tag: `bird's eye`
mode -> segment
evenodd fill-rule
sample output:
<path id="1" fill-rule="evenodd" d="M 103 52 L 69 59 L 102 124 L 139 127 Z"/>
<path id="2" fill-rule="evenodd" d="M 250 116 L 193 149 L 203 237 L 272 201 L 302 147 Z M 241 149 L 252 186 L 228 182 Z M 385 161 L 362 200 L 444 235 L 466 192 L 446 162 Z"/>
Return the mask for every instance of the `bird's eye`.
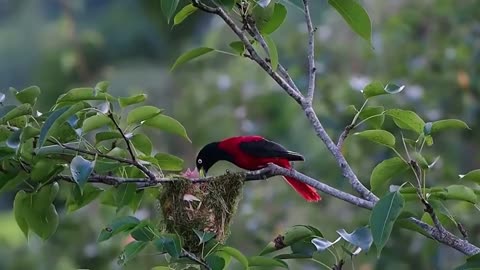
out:
<path id="1" fill-rule="evenodd" d="M 203 160 L 202 162 L 202 159 L 198 159 L 197 162 L 198 164 L 202 164 Z"/>

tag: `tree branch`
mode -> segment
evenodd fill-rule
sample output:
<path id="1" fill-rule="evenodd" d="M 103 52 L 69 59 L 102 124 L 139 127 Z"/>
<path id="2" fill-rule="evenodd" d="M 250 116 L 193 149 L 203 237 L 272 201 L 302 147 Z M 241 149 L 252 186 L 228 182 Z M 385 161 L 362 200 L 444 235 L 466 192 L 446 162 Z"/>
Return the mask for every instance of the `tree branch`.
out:
<path id="1" fill-rule="evenodd" d="M 224 20 L 225 22 L 239 38 L 242 42 L 250 55 L 250 58 L 253 60 L 262 68 L 294 99 L 299 103 L 303 102 L 303 97 L 293 88 L 275 71 L 271 67 L 265 60 L 260 57 L 253 47 L 245 33 L 238 27 L 232 19 L 225 11 L 222 7 L 211 8 L 202 3 L 198 0 L 192 0 L 192 4 L 198 8 L 207 12 L 216 14 Z"/>
<path id="2" fill-rule="evenodd" d="M 351 168 L 343 155 L 340 150 L 335 144 L 325 130 L 319 120 L 316 114 L 311 106 L 307 106 L 304 110 L 307 117 L 311 123 L 318 137 L 323 141 L 327 148 L 334 156 L 342 171 L 343 176 L 347 178 L 354 189 L 364 198 L 370 201 L 374 202 L 378 201 L 378 197 L 376 196 L 361 183 Z"/>
<path id="3" fill-rule="evenodd" d="M 314 33 L 315 31 L 313 27 L 311 18 L 309 8 L 308 0 L 303 0 L 305 15 L 305 20 L 307 25 L 308 37 L 308 47 L 307 51 L 308 67 L 308 86 L 307 90 L 306 101 L 310 104 L 312 104 L 314 94 L 315 86 L 315 78 L 316 72 L 314 56 Z"/>
<path id="4" fill-rule="evenodd" d="M 268 56 L 271 57 L 270 54 L 268 47 L 265 40 L 258 29 L 254 22 L 250 20 L 246 22 L 247 30 L 252 37 L 259 42 L 262 47 Z M 285 68 L 281 63 L 278 63 L 278 69 L 279 73 L 296 92 L 300 94 L 300 91 L 291 77 Z"/>
<path id="5" fill-rule="evenodd" d="M 213 269 L 210 266 L 201 259 L 196 256 L 195 254 L 191 253 L 184 249 L 182 249 L 182 257 L 184 257 L 188 258 L 193 261 L 199 264 L 205 268 L 205 269 L 209 270 Z"/>
<path id="6" fill-rule="evenodd" d="M 116 120 L 111 112 L 110 113 L 109 111 L 108 116 L 114 124 L 116 128 L 122 136 L 127 146 L 127 148 L 131 156 L 133 165 L 136 167 L 152 180 L 154 180 L 156 177 L 153 172 L 137 161 L 135 154 L 132 148 L 130 140 L 126 136 L 122 129 L 120 127 Z"/>
<path id="7" fill-rule="evenodd" d="M 275 176 L 287 176 L 292 177 L 315 188 L 320 191 L 356 206 L 371 210 L 375 205 L 375 203 L 337 189 L 301 173 L 293 169 L 286 169 L 270 163 L 268 166 L 260 170 L 245 172 L 236 172 L 237 175 L 245 178 L 245 181 L 252 181 L 263 180 Z M 408 220 L 421 228 L 434 239 L 455 249 L 467 255 L 473 255 L 480 252 L 480 248 L 471 244 L 466 240 L 461 239 L 444 229 L 442 230 L 431 226 L 411 216 Z M 100 183 L 108 185 L 117 186 L 128 183 L 136 183 L 139 189 L 156 186 L 184 179 L 183 177 L 157 178 L 154 181 L 147 178 L 123 178 L 111 176 L 97 175 L 91 175 L 88 180 L 89 183 Z M 200 183 L 214 180 L 221 176 L 212 176 L 193 179 L 189 179 L 194 183 Z M 76 183 L 71 176 L 59 175 L 54 180 L 61 180 Z"/>
<path id="8" fill-rule="evenodd" d="M 278 175 L 291 176 L 318 189 L 319 190 L 353 204 L 368 209 L 372 209 L 375 204 L 379 199 L 361 183 L 341 152 L 341 146 L 348 133 L 340 137 L 338 147 L 332 140 L 320 122 L 312 106 L 312 101 L 315 89 L 314 45 L 313 39 L 314 30 L 311 21 L 307 0 L 303 0 L 305 9 L 305 17 L 307 24 L 309 38 L 308 55 L 309 68 L 308 75 L 309 80 L 307 91 L 307 98 L 303 97 L 298 90 L 294 87 L 293 80 L 289 80 L 288 72 L 284 68 L 280 68 L 281 77 L 277 72 L 273 71 L 269 64 L 259 56 L 253 47 L 248 38 L 224 10 L 220 7 L 212 8 L 203 4 L 198 0 L 192 0 L 194 6 L 207 12 L 215 14 L 221 17 L 225 22 L 240 39 L 249 53 L 247 57 L 253 60 L 266 71 L 268 75 L 274 79 L 285 92 L 289 95 L 302 107 L 316 134 L 324 143 L 334 157 L 342 171 L 343 176 L 348 179 L 351 185 L 363 198 L 358 197 L 333 188 L 314 179 L 299 173 L 292 169 L 286 169 L 276 166 L 269 165 L 270 174 L 259 173 L 264 169 L 254 172 L 250 172 L 246 174 L 247 179 L 251 178 L 255 178 L 261 174 L 264 179 L 265 175 L 271 176 Z M 480 248 L 457 237 L 450 232 L 433 227 L 415 218 L 411 217 L 409 220 L 421 228 L 434 239 L 451 247 L 467 255 L 472 255 L 480 253 Z"/>

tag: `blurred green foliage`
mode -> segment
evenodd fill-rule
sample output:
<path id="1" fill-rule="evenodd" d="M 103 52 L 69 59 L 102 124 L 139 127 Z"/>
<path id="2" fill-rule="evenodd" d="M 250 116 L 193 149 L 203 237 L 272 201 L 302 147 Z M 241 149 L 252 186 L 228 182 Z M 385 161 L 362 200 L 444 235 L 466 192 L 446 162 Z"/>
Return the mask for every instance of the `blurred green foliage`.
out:
<path id="1" fill-rule="evenodd" d="M 109 80 L 115 95 L 147 93 L 149 102 L 166 110 L 186 126 L 193 144 L 172 136 L 148 132 L 155 147 L 182 157 L 192 166 L 196 151 L 205 143 L 238 134 L 261 134 L 305 155 L 307 162 L 295 165 L 297 169 L 343 190 L 351 191 L 332 158 L 311 129 L 299 107 L 269 78 L 248 60 L 225 55 L 207 56 L 169 72 L 175 58 L 183 52 L 194 47 L 205 46 L 228 50 L 228 44 L 236 39 L 220 22 L 197 12 L 183 24 L 172 28 L 165 23 L 160 10 L 160 0 L 94 1 L 7 0 L 0 3 L 0 88 L 8 97 L 10 85 L 19 89 L 35 83 L 45 92 L 39 99 L 42 109 L 51 106 L 58 95 L 75 86 L 94 85 L 96 81 Z M 318 78 L 315 105 L 321 121 L 333 137 L 337 137 L 354 115 L 346 108 L 351 104 L 360 107 L 364 99 L 359 91 L 373 79 L 407 86 L 401 95 L 380 97 L 370 104 L 392 108 L 413 109 L 427 121 L 449 118 L 464 119 L 473 131 L 448 133 L 436 139 L 434 151 L 426 148 L 427 158 L 441 157 L 436 168 L 427 180 L 429 184 L 456 184 L 458 175 L 479 167 L 480 157 L 477 153 L 479 132 L 480 56 L 480 7 L 475 0 L 456 1 L 368 1 L 362 1 L 373 22 L 372 46 L 354 34 L 325 0 L 313 5 L 317 41 L 316 56 Z M 1 207 L 5 211 L 0 217 L 0 257 L 0 269 L 120 269 L 117 258 L 126 241 L 121 236 L 99 245 L 96 241 L 98 233 L 116 214 L 113 209 L 95 204 L 69 215 L 60 209 L 60 228 L 46 243 L 32 237 L 26 242 L 11 215 L 12 197 L 2 196 Z M 256 255 L 265 244 L 293 224 L 313 224 L 332 240 L 340 227 L 350 231 L 367 223 L 369 213 L 327 196 L 319 205 L 307 204 L 279 180 L 248 184 L 232 227 L 233 233 L 228 243 L 249 255 Z M 357 269 L 450 269 L 464 260 L 459 253 L 410 232 L 395 228 L 378 261 L 374 252 L 356 258 Z M 306 85 L 304 52 L 306 36 L 302 13 L 292 8 L 286 23 L 273 35 L 280 58 L 302 90 Z M 343 151 L 363 183 L 367 184 L 374 166 L 392 154 L 380 146 L 350 136 Z M 472 218 L 479 211 L 465 203 L 447 203 L 450 213 L 469 230 L 469 242 L 480 243 L 480 220 Z M 148 269 L 165 259 L 153 251 L 146 251 L 124 269 Z M 154 203 L 143 203 L 138 215 L 155 216 Z M 223 163 L 212 169 L 212 174 L 224 172 L 225 168 L 234 169 L 231 165 Z M 311 269 L 312 263 L 291 263 L 292 269 Z M 386 127 L 393 127 L 393 122 L 386 120 Z M 65 205 L 60 199 L 56 204 Z"/>

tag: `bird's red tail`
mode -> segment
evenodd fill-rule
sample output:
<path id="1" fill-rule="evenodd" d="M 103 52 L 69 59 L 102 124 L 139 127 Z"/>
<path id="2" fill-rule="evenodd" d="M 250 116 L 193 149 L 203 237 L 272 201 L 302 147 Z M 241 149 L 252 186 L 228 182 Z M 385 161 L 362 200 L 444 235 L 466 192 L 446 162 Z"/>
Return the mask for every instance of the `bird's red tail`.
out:
<path id="1" fill-rule="evenodd" d="M 321 200 L 322 199 L 320 195 L 318 194 L 316 189 L 304 183 L 299 181 L 294 178 L 288 177 L 284 177 L 287 182 L 294 188 L 296 192 L 302 196 L 303 198 L 309 202 L 316 202 Z M 285 168 L 291 168 L 290 164 L 287 160 L 286 162 L 281 164 L 276 164 L 278 165 Z"/>

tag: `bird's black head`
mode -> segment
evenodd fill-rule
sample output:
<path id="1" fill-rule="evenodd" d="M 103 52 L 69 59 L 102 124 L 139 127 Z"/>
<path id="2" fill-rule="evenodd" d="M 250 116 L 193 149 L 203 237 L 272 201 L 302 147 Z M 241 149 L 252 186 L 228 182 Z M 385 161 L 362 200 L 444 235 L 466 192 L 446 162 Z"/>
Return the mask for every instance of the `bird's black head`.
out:
<path id="1" fill-rule="evenodd" d="M 229 156 L 226 152 L 219 148 L 219 142 L 215 142 L 208 144 L 203 147 L 198 154 L 196 160 L 196 166 L 198 170 L 199 171 L 203 170 L 205 174 L 206 173 L 207 173 L 210 168 L 218 161 L 223 160 L 230 160 Z"/>

